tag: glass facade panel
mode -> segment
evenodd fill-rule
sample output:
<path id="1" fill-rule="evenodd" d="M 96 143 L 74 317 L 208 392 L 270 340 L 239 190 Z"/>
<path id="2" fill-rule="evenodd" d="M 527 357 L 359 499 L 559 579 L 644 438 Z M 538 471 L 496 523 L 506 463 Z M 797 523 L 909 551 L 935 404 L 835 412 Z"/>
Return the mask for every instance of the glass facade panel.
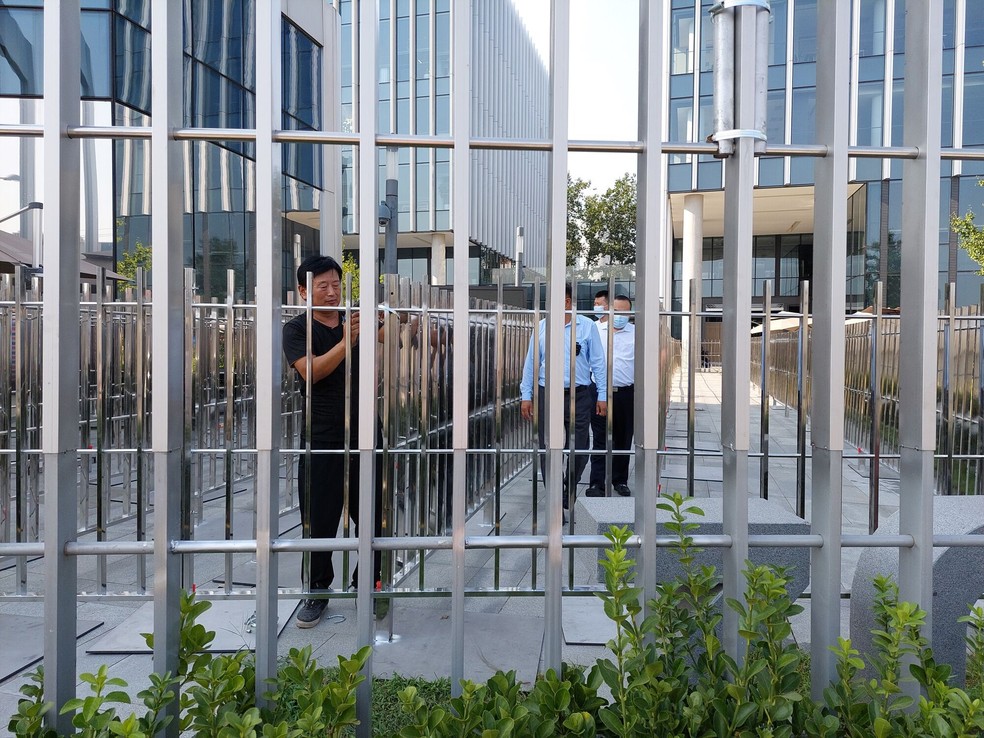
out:
<path id="1" fill-rule="evenodd" d="M 671 53 L 670 74 L 674 75 L 692 73 L 693 69 L 695 38 L 695 20 L 693 8 L 684 8 L 671 10 Z"/>
<path id="2" fill-rule="evenodd" d="M 817 0 L 797 0 L 794 6 L 793 39 L 792 53 L 794 62 L 816 62 L 816 48 Z"/>
<path id="3" fill-rule="evenodd" d="M 0 94 L 19 96 L 38 96 L 42 94 L 43 74 L 43 14 L 41 10 L 24 8 L 7 8 L 0 5 Z"/>
<path id="4" fill-rule="evenodd" d="M 858 35 L 860 56 L 865 57 L 881 55 L 885 54 L 886 4 L 886 0 L 864 0 L 859 3 L 859 26 Z"/>
<path id="5" fill-rule="evenodd" d="M 774 0 L 770 3 L 771 13 L 769 27 L 769 65 L 776 65 L 784 64 L 786 60 L 786 49 L 787 19 L 788 9 L 786 0 Z"/>

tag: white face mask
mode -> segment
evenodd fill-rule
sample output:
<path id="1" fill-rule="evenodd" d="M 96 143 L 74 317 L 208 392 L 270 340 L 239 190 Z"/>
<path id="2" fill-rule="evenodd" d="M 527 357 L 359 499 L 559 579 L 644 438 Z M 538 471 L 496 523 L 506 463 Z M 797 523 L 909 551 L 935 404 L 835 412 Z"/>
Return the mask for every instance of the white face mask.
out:
<path id="1" fill-rule="evenodd" d="M 608 310 L 602 305 L 593 305 L 593 312 L 597 315 L 601 315 L 603 314 Z"/>
<path id="2" fill-rule="evenodd" d="M 616 330 L 622 330 L 628 324 L 629 320 L 629 316 L 623 315 L 614 316 L 613 321 L 613 325 Z"/>

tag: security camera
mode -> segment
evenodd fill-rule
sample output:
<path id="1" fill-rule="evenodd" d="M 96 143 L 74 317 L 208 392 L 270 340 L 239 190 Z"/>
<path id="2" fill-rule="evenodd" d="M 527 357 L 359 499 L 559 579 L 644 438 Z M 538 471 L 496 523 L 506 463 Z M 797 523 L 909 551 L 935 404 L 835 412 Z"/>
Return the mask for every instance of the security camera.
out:
<path id="1" fill-rule="evenodd" d="M 391 213 L 389 208 L 385 202 L 380 202 L 378 208 L 378 212 L 377 214 L 379 226 L 383 227 L 387 226 L 391 218 Z"/>

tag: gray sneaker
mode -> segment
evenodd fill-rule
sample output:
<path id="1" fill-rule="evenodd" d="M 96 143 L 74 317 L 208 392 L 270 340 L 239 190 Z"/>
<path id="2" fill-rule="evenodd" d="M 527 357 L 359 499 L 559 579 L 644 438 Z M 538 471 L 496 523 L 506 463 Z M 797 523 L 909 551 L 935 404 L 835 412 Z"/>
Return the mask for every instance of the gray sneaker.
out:
<path id="1" fill-rule="evenodd" d="M 328 605 L 328 598 L 322 599 L 307 599 L 302 601 L 296 615 L 296 624 L 298 628 L 310 628 L 316 626 L 321 620 Z"/>

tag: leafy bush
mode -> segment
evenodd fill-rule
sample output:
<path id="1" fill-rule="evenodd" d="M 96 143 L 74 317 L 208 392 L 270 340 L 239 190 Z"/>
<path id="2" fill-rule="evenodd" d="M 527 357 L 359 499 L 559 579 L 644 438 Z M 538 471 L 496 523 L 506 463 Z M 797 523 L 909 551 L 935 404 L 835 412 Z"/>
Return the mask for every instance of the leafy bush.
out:
<path id="1" fill-rule="evenodd" d="M 926 613 L 912 603 L 899 602 L 896 582 L 878 577 L 871 677 L 864 677 L 866 662 L 846 638 L 833 645 L 838 673 L 818 705 L 809 696 L 809 661 L 792 641 L 789 619 L 802 610 L 788 597 L 786 569 L 746 564 L 744 601 L 720 602 L 720 580 L 713 566 L 698 566 L 692 533 L 699 527 L 688 516 L 704 514 L 691 500 L 672 494 L 658 504 L 671 515 L 667 528 L 676 536 L 672 546 L 683 573 L 660 586 L 644 612 L 627 547 L 630 530 L 612 527 L 604 562 L 606 592 L 599 594 L 617 633 L 608 645 L 612 655 L 587 668 L 565 664 L 559 675 L 551 669 L 526 690 L 514 672 L 497 673 L 482 685 L 463 681 L 461 695 L 451 699 L 449 680 L 373 680 L 374 735 L 410 738 L 463 736 L 556 738 L 605 736 L 768 737 L 860 738 L 897 736 L 959 738 L 984 735 L 984 608 L 975 607 L 960 621 L 970 624 L 966 691 L 951 684 L 950 667 L 936 663 L 922 633 Z M 211 604 L 182 594 L 178 670 L 175 676 L 151 674 L 151 686 L 137 695 L 145 710 L 121 718 L 118 708 L 132 703 L 123 680 L 109 676 L 107 666 L 80 677 L 91 693 L 60 706 L 82 736 L 149 738 L 170 724 L 167 709 L 177 698 L 182 735 L 253 738 L 351 735 L 357 723 L 355 697 L 370 650 L 368 646 L 329 669 L 317 665 L 309 647 L 288 652 L 268 693 L 272 707 L 262 709 L 255 704 L 255 666 L 250 653 L 212 655 L 205 651 L 215 636 L 195 621 Z M 7 726 L 17 737 L 58 738 L 43 722 L 54 706 L 43 698 L 43 671 L 39 668 L 20 689 L 24 696 Z M 718 633 L 724 605 L 737 613 L 745 657 L 738 662 L 724 651 Z M 598 696 L 602 686 L 611 690 L 611 701 Z"/>

